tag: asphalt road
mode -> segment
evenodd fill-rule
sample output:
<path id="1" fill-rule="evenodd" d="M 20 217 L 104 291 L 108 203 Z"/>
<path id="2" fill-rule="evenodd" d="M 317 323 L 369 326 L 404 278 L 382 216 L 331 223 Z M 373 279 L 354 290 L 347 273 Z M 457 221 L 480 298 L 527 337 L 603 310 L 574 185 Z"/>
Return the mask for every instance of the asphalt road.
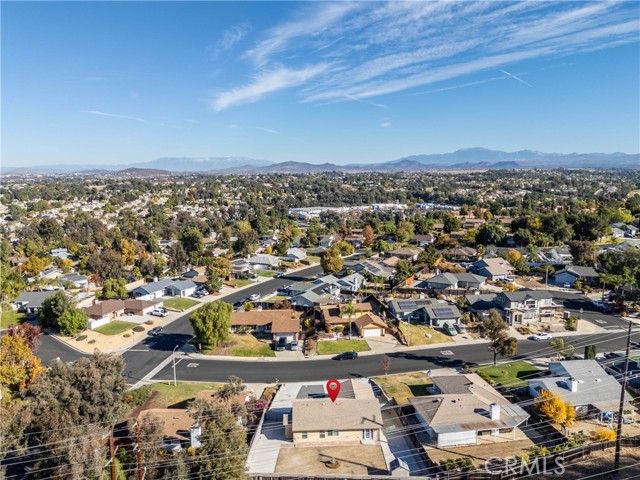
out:
<path id="1" fill-rule="evenodd" d="M 276 380 L 292 382 L 329 380 L 333 378 L 342 379 L 361 376 L 383 375 L 382 360 L 387 355 L 391 360 L 390 373 L 398 373 L 439 368 L 451 368 L 462 367 L 466 364 L 472 366 L 492 363 L 493 356 L 486 343 L 455 346 L 441 346 L 432 348 L 377 355 L 361 355 L 355 360 L 336 361 L 331 359 L 323 360 L 276 361 L 270 359 L 247 361 L 208 360 L 197 354 L 177 357 L 176 376 L 179 381 L 225 382 L 229 375 L 236 375 L 251 383 L 272 383 Z M 582 354 L 585 345 L 593 343 L 598 344 L 598 352 L 622 350 L 626 344 L 626 335 L 623 331 L 603 334 L 568 337 L 566 341 L 574 346 L 576 353 Z M 508 359 L 549 357 L 557 353 L 549 346 L 549 342 L 524 340 L 519 342 L 518 355 Z M 168 365 L 154 376 L 154 380 L 173 380 L 173 365 Z M 634 341 L 640 341 L 640 331 L 632 335 Z"/>
<path id="2" fill-rule="evenodd" d="M 381 374 L 381 355 L 362 356 L 356 360 L 342 363 L 329 360 L 315 360 L 292 362 L 271 362 L 267 360 L 251 362 L 236 361 L 192 360 L 182 356 L 176 370 L 180 380 L 225 381 L 231 373 L 240 376 L 249 382 L 259 382 L 272 381 L 276 378 L 289 381 L 320 380 L 336 377 L 344 378 L 353 374 L 367 376 Z M 126 362 L 125 372 L 128 384 L 134 384 L 148 375 L 160 364 L 171 356 L 175 346 L 179 349 L 192 338 L 193 332 L 189 319 L 189 314 L 185 314 L 164 327 L 162 334 L 155 337 L 146 336 L 122 354 Z M 485 344 L 458 347 L 438 348 L 392 354 L 392 371 L 396 373 L 447 366 L 460 368 L 464 363 L 475 364 L 490 362 L 492 358 Z M 599 352 L 624 348 L 624 341 L 613 339 L 623 336 L 620 330 L 627 328 L 627 322 L 622 318 L 600 312 L 586 296 L 573 293 L 553 291 L 554 295 L 572 313 L 582 312 L 581 317 L 607 330 L 612 330 L 611 334 L 571 337 L 571 341 L 576 343 L 576 352 L 580 352 L 585 343 L 599 343 L 606 339 Z M 282 277 L 261 281 L 252 286 L 226 296 L 222 300 L 232 303 L 246 300 L 253 293 L 262 297 L 274 293 L 279 288 L 295 282 L 313 278 L 322 272 L 321 266 L 313 266 Z M 66 361 L 76 360 L 84 355 L 51 336 L 44 335 L 39 352 L 46 365 L 56 358 Z M 519 348 L 521 355 L 528 356 L 544 346 L 539 343 L 523 341 Z M 173 372 L 170 365 L 159 372 L 154 379 L 173 379 Z M 453 355 L 445 355 L 440 352 L 450 350 Z M 187 367 L 188 363 L 199 365 Z"/>

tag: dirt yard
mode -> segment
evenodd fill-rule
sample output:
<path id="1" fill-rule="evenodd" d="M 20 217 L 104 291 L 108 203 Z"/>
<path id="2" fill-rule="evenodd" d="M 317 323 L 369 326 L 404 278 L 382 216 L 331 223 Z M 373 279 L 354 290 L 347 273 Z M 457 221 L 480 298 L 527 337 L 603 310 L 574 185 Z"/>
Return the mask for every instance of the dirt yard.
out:
<path id="1" fill-rule="evenodd" d="M 329 474 L 337 476 L 341 474 L 348 475 L 366 475 L 385 474 L 387 468 L 381 447 L 377 445 L 345 445 L 343 446 L 317 447 L 303 447 L 281 448 L 279 453 L 275 470 L 276 473 L 282 472 L 309 475 L 316 475 Z M 340 462 L 339 468 L 331 469 L 324 464 L 332 458 Z"/>
<path id="2" fill-rule="evenodd" d="M 605 451 L 594 454 L 587 458 L 576 460 L 573 465 L 566 465 L 566 471 L 561 475 L 562 480 L 578 480 L 587 478 L 590 480 L 618 480 L 640 478 L 640 449 L 636 448 L 623 448 L 621 452 L 621 468 L 619 476 L 614 476 L 611 471 L 613 467 L 614 457 L 614 450 L 610 449 Z M 548 480 L 549 475 L 534 475 L 536 476 L 525 477 L 529 480 Z"/>

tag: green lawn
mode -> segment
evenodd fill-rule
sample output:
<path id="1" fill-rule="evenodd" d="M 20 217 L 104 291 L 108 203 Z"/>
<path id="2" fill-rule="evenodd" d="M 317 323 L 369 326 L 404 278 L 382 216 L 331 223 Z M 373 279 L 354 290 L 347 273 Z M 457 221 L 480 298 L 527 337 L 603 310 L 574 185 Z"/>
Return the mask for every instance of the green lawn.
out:
<path id="1" fill-rule="evenodd" d="M 161 382 L 154 384 L 152 393 L 149 399 L 145 405 L 145 408 L 167 408 L 178 405 L 183 408 L 183 402 L 194 399 L 197 393 L 204 390 L 217 390 L 221 388 L 222 384 L 201 383 L 181 382 L 177 382 L 177 386 L 174 386 L 172 382 Z"/>
<path id="2" fill-rule="evenodd" d="M 508 387 L 512 387 L 527 386 L 526 380 L 539 376 L 541 371 L 529 363 L 524 361 L 516 361 L 510 363 L 493 366 L 487 366 L 476 369 L 476 372 L 492 384 L 499 384 Z"/>
<path id="3" fill-rule="evenodd" d="M 446 343 L 453 342 L 450 336 L 445 334 L 440 331 L 430 327 L 422 325 L 410 324 L 408 325 L 400 321 L 400 328 L 409 342 L 409 346 L 424 345 L 439 343 Z"/>
<path id="4" fill-rule="evenodd" d="M 322 341 L 317 343 L 317 355 L 329 355 L 349 351 L 367 351 L 371 349 L 365 340 L 336 340 L 334 341 Z"/>
<path id="5" fill-rule="evenodd" d="M 311 263 L 320 263 L 320 257 L 311 255 L 309 255 L 304 259 Z"/>
<path id="6" fill-rule="evenodd" d="M 22 322 L 26 320 L 26 314 L 22 312 L 18 313 L 17 311 L 11 310 L 3 311 L 0 318 L 0 328 L 3 329 L 8 328 L 8 326 L 12 324 L 17 325 L 21 324 Z"/>
<path id="7" fill-rule="evenodd" d="M 225 283 L 230 286 L 241 287 L 255 283 L 251 280 L 247 279 L 235 279 L 227 281 Z"/>
<path id="8" fill-rule="evenodd" d="M 408 404 L 408 397 L 417 396 L 423 396 L 428 394 L 427 389 L 432 383 L 431 379 L 423 372 L 409 372 L 411 373 L 374 377 L 373 379 L 384 391 L 388 397 L 395 397 L 397 404 Z M 391 370 L 393 370 L 393 360 L 391 360 Z"/>
<path id="9" fill-rule="evenodd" d="M 252 334 L 232 334 L 228 340 L 214 349 L 203 347 L 203 353 L 213 355 L 224 355 L 246 357 L 275 357 L 275 353 L 271 347 L 271 341 L 267 339 L 260 339 Z"/>
<path id="10" fill-rule="evenodd" d="M 276 295 L 276 296 L 270 298 L 264 301 L 267 303 L 274 303 L 282 301 L 287 299 L 290 297 L 280 295 Z"/>
<path id="11" fill-rule="evenodd" d="M 168 300 L 164 301 L 164 307 L 172 309 L 182 311 L 194 306 L 200 304 L 198 301 L 186 298 L 175 298 Z"/>
<path id="12" fill-rule="evenodd" d="M 276 276 L 279 273 L 275 271 L 265 270 L 258 270 L 257 273 L 259 276 L 264 277 L 272 278 Z"/>
<path id="13" fill-rule="evenodd" d="M 127 331 L 131 329 L 137 325 L 136 323 L 116 320 L 114 320 L 94 330 L 100 334 L 107 335 L 116 335 Z"/>

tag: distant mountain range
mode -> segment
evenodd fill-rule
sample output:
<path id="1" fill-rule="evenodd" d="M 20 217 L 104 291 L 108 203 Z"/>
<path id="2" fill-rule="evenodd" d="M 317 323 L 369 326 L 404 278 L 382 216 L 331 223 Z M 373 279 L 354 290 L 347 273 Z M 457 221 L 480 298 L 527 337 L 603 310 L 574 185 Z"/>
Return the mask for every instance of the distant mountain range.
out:
<path id="1" fill-rule="evenodd" d="M 2 167 L 2 174 L 15 176 L 57 174 L 104 174 L 117 171 L 120 175 L 137 176 L 160 175 L 164 173 L 254 174 L 286 173 L 295 174 L 330 172 L 351 172 L 380 171 L 387 172 L 445 170 L 482 170 L 505 169 L 562 168 L 640 168 L 640 154 L 610 153 L 573 153 L 567 154 L 549 153 L 527 150 L 512 152 L 499 151 L 480 148 L 470 148 L 443 154 L 426 154 L 414 155 L 387 162 L 371 164 L 355 164 L 339 165 L 330 163 L 318 164 L 291 161 L 278 163 L 266 160 L 258 160 L 245 157 L 171 158 L 161 158 L 148 162 L 142 162 L 125 165 L 94 165 L 90 169 L 75 165 L 61 165 L 26 167 Z"/>

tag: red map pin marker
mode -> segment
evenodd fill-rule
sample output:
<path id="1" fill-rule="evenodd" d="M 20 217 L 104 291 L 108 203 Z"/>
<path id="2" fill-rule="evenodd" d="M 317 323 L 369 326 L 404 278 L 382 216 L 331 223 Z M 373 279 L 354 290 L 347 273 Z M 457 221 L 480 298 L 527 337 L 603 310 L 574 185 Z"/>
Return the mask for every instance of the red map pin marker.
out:
<path id="1" fill-rule="evenodd" d="M 339 381 L 334 379 L 327 381 L 326 388 L 329 396 L 333 403 L 335 401 L 339 394 L 341 385 Z"/>

